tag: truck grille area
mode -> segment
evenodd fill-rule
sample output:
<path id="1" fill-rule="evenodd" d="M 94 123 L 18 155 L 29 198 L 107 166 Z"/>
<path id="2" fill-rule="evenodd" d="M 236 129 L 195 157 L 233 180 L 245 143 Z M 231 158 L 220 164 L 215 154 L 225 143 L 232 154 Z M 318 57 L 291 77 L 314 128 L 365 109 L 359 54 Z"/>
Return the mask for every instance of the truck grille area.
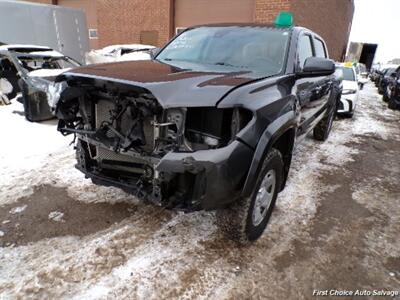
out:
<path id="1" fill-rule="evenodd" d="M 140 153 L 145 153 L 149 155 L 153 153 L 155 148 L 155 130 L 154 126 L 162 116 L 162 111 L 155 99 L 124 97 L 125 98 L 99 99 L 94 105 L 94 127 L 97 139 L 103 143 L 107 148 L 111 148 L 116 152 L 131 150 L 132 149 Z"/>
<path id="2" fill-rule="evenodd" d="M 143 175 L 147 177 L 151 177 L 153 173 L 152 168 L 144 162 L 144 161 L 128 155 L 116 153 L 102 147 L 98 146 L 97 149 L 97 155 L 95 158 L 97 161 L 99 166 L 104 169 L 108 169 L 119 170 L 128 172 L 142 176 Z"/>

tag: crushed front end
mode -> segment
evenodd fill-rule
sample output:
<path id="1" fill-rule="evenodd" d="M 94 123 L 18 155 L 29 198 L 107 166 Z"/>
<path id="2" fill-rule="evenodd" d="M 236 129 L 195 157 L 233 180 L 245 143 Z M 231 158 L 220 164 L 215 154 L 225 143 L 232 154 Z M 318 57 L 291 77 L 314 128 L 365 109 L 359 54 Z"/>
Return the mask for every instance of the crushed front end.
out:
<path id="1" fill-rule="evenodd" d="M 74 134 L 76 139 L 77 168 L 96 184 L 118 187 L 141 198 L 166 207 L 176 207 L 187 210 L 208 209 L 215 209 L 235 200 L 239 195 L 247 174 L 253 155 L 253 149 L 236 139 L 236 134 L 246 126 L 252 118 L 252 113 L 238 108 L 220 109 L 213 107 L 188 107 L 164 108 L 147 88 L 98 79 L 71 76 L 62 82 L 64 86 L 57 103 L 56 112 L 59 122 L 58 129 L 63 135 Z"/>

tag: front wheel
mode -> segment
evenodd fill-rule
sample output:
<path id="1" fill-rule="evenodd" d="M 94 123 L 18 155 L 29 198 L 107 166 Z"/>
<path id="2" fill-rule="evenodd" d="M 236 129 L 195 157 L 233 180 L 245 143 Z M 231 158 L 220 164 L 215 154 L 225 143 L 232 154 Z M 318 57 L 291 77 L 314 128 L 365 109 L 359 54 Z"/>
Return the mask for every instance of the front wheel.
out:
<path id="1" fill-rule="evenodd" d="M 242 198 L 228 207 L 217 211 L 217 222 L 220 229 L 230 238 L 242 244 L 258 239 L 264 231 L 267 225 L 275 205 L 276 198 L 281 186 L 283 178 L 283 162 L 281 153 L 275 149 L 271 149 L 266 156 L 263 163 L 258 177 L 252 193 L 249 197 Z"/>

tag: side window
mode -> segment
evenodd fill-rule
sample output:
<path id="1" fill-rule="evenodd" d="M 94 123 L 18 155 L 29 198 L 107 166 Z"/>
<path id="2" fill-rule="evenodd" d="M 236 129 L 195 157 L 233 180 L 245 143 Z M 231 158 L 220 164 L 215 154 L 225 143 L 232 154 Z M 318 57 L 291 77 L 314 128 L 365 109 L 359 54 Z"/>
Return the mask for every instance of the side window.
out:
<path id="1" fill-rule="evenodd" d="M 313 55 L 312 47 L 311 42 L 311 37 L 308 35 L 303 35 L 299 38 L 298 49 L 298 61 L 300 68 L 303 68 L 304 66 L 305 61 L 308 57 L 312 57 Z"/>
<path id="2" fill-rule="evenodd" d="M 315 52 L 315 56 L 318 57 L 325 58 L 327 57 L 325 47 L 322 41 L 318 39 L 314 39 Z"/>
<path id="3" fill-rule="evenodd" d="M 397 67 L 396 73 L 396 77 L 399 78 L 400 76 L 400 66 L 398 69 Z"/>
<path id="4" fill-rule="evenodd" d="M 0 71 L 4 71 L 4 61 L 7 59 L 6 56 L 2 55 L 0 55 Z"/>
<path id="5" fill-rule="evenodd" d="M 5 56 L 1 55 L 0 58 L 0 70 L 4 72 L 9 72 L 17 74 L 17 70 L 12 62 Z"/>

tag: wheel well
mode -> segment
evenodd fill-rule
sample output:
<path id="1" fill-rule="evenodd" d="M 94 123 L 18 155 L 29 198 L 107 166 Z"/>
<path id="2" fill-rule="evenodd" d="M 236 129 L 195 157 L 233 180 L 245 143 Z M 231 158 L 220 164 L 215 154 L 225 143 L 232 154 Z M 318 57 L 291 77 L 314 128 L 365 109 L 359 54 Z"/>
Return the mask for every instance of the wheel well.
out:
<path id="1" fill-rule="evenodd" d="M 281 154 L 283 159 L 284 167 L 284 179 L 282 182 L 281 191 L 285 186 L 289 171 L 291 162 L 295 136 L 295 129 L 291 128 L 290 128 L 277 138 L 272 145 L 272 148 L 274 148 L 278 150 Z"/>

